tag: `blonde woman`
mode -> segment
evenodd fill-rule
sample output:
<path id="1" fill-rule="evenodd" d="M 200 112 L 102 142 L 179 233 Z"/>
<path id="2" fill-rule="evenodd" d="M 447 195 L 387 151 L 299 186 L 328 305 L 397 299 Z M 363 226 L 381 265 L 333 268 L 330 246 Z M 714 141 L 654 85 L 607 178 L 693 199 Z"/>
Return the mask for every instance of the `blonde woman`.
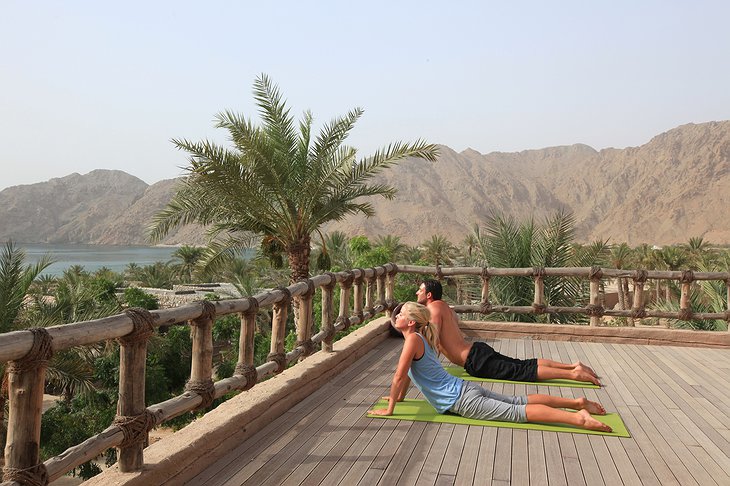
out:
<path id="1" fill-rule="evenodd" d="M 388 409 L 371 409 L 370 413 L 378 415 L 392 415 L 397 401 L 402 401 L 412 380 L 430 404 L 440 413 L 450 412 L 469 418 L 515 422 L 563 423 L 587 429 L 610 432 L 611 428 L 592 417 L 591 413 L 601 415 L 606 413 L 601 404 L 583 398 L 571 399 L 539 394 L 524 396 L 507 396 L 496 393 L 451 375 L 444 370 L 434 350 L 438 348 L 438 330 L 430 322 L 430 312 L 426 306 L 413 302 L 406 302 L 395 319 L 395 327 L 404 335 L 404 344 L 392 382 L 389 397 L 385 397 L 389 402 Z M 579 412 L 567 412 L 561 408 L 570 408 Z"/>

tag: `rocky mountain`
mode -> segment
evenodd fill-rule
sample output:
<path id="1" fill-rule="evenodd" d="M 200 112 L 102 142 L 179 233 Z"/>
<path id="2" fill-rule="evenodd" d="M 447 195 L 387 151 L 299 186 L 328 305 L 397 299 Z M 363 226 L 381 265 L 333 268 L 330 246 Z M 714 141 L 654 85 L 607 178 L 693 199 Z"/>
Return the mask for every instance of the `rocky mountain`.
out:
<path id="1" fill-rule="evenodd" d="M 377 215 L 368 219 L 358 216 L 328 226 L 327 231 L 338 229 L 350 234 L 393 234 L 414 245 L 438 232 L 457 244 L 477 224 L 483 223 L 494 210 L 521 220 L 532 217 L 538 221 L 562 208 L 576 215 L 579 240 L 609 239 L 614 242 L 665 244 L 687 241 L 691 236 L 702 236 L 712 243 L 730 243 L 730 221 L 724 216 L 730 206 L 730 121 L 683 125 L 657 136 L 641 147 L 597 150 L 581 144 L 510 153 L 494 152 L 485 155 L 470 149 L 458 153 L 443 145 L 437 163 L 409 159 L 379 176 L 399 189 L 395 200 L 372 199 Z M 164 206 L 174 192 L 175 179 L 150 185 L 121 171 L 97 170 L 85 175 L 76 174 L 36 184 L 11 187 L 0 192 L 0 242 L 11 238 L 19 242 L 43 243 L 146 244 L 146 230 L 153 214 Z M 164 244 L 201 244 L 206 240 L 200 227 L 188 226 L 166 237 Z"/>

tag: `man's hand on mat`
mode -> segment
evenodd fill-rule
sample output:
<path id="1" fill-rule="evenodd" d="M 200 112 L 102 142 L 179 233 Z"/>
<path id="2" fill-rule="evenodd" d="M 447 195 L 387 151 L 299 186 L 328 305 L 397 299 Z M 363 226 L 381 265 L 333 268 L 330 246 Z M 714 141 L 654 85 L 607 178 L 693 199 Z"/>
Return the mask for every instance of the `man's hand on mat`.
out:
<path id="1" fill-rule="evenodd" d="M 368 413 L 373 415 L 388 416 L 392 414 L 390 413 L 389 413 L 388 409 L 374 409 L 372 411 L 371 409 Z"/>
<path id="2" fill-rule="evenodd" d="M 581 409 L 586 409 L 589 413 L 599 415 L 606 415 L 606 410 L 600 403 L 589 400 L 584 397 L 582 397 Z"/>

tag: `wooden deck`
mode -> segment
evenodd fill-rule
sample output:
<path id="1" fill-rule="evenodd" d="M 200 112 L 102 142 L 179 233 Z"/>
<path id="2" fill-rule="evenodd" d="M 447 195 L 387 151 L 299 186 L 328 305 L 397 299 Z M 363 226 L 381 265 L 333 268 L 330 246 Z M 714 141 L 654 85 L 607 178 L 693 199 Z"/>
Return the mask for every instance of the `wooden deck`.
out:
<path id="1" fill-rule="evenodd" d="M 602 390 L 516 385 L 491 385 L 495 391 L 512 394 L 538 393 L 586 396 L 621 414 L 633 437 L 629 439 L 588 435 L 375 419 L 366 418 L 365 413 L 380 396 L 387 394 L 401 342 L 390 338 L 340 375 L 187 483 L 193 485 L 357 485 L 369 486 L 402 484 L 589 485 L 729 485 L 730 481 L 730 350 L 715 349 L 502 339 L 491 343 L 503 353 L 523 357 L 540 356 L 568 362 L 580 359 L 592 366 L 602 377 L 605 386 Z"/>

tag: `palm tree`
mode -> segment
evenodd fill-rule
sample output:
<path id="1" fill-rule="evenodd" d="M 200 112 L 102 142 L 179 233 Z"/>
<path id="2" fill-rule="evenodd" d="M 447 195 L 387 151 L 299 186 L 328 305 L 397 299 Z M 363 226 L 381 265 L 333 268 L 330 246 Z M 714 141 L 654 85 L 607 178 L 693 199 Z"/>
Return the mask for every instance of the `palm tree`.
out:
<path id="1" fill-rule="evenodd" d="M 401 238 L 399 236 L 387 235 L 380 235 L 375 238 L 373 245 L 375 247 L 379 247 L 385 250 L 389 256 L 390 261 L 399 261 L 404 254 L 408 246 L 401 242 Z"/>
<path id="2" fill-rule="evenodd" d="M 456 249 L 452 243 L 443 235 L 432 235 L 430 239 L 422 243 L 421 246 L 423 249 L 423 258 L 429 262 L 438 266 L 444 264 L 451 264 L 456 252 Z"/>
<path id="3" fill-rule="evenodd" d="M 613 268 L 622 269 L 629 267 L 632 261 L 633 253 L 627 243 L 624 242 L 613 246 L 610 251 L 610 263 Z M 629 300 L 628 279 L 621 277 L 617 279 L 617 291 L 619 307 L 622 310 L 627 310 L 630 306 Z"/>
<path id="4" fill-rule="evenodd" d="M 406 157 L 416 157 L 434 161 L 438 155 L 437 146 L 418 141 L 412 144 L 396 142 L 368 157 L 358 160 L 356 150 L 343 144 L 363 111 L 357 108 L 325 125 L 316 138 L 312 140 L 313 115 L 306 111 L 297 126 L 276 85 L 263 73 L 254 81 L 254 96 L 262 121 L 258 126 L 248 119 L 229 111 L 217 114 L 217 127 L 228 131 L 233 146 L 229 148 L 207 141 L 172 140 L 175 145 L 189 154 L 189 176 L 184 179 L 167 207 L 156 215 L 150 233 L 151 240 L 157 241 L 178 225 L 196 222 L 209 227 L 210 242 L 205 262 L 211 264 L 252 243 L 254 237 L 269 238 L 281 247 L 288 260 L 292 282 L 309 276 L 311 235 L 325 224 L 359 213 L 369 216 L 375 212 L 367 197 L 373 196 L 394 197 L 396 190 L 390 185 L 378 183 L 368 184 L 372 177 Z"/>
<path id="5" fill-rule="evenodd" d="M 13 330 L 17 318 L 22 308 L 30 287 L 45 269 L 53 263 L 51 256 L 45 255 L 36 263 L 32 265 L 25 265 L 25 251 L 15 246 L 14 242 L 8 241 L 0 255 L 0 334 Z"/>
<path id="6" fill-rule="evenodd" d="M 516 268 L 535 267 L 562 267 L 571 266 L 584 267 L 599 264 L 605 257 L 607 244 L 599 241 L 577 250 L 573 246 L 575 220 L 573 216 L 564 212 L 560 212 L 545 220 L 543 225 L 538 225 L 532 220 L 522 223 L 495 213 L 489 218 L 480 234 L 480 250 L 485 264 L 492 267 Z M 490 286 L 490 291 L 493 301 L 504 305 L 529 306 L 533 303 L 534 283 L 530 277 L 514 277 L 510 278 L 495 278 Z M 544 281 L 545 302 L 552 306 L 568 307 L 584 304 L 585 286 L 578 278 L 546 277 Z M 547 315 L 543 317 L 531 314 L 514 314 L 504 317 L 509 320 L 534 321 L 545 319 L 556 322 L 570 322 L 581 321 L 585 318 L 572 315 Z"/>
<path id="7" fill-rule="evenodd" d="M 202 247 L 183 245 L 175 250 L 175 251 L 172 255 L 172 261 L 178 274 L 184 282 L 188 283 L 192 281 L 195 268 L 198 262 L 202 258 L 205 249 Z"/>
<path id="8" fill-rule="evenodd" d="M 657 252 L 657 256 L 660 262 L 664 265 L 667 270 L 674 271 L 680 270 L 686 267 L 690 261 L 690 257 L 683 247 L 672 246 L 666 246 Z M 665 301 L 670 301 L 672 286 L 668 280 L 665 289 Z"/>

